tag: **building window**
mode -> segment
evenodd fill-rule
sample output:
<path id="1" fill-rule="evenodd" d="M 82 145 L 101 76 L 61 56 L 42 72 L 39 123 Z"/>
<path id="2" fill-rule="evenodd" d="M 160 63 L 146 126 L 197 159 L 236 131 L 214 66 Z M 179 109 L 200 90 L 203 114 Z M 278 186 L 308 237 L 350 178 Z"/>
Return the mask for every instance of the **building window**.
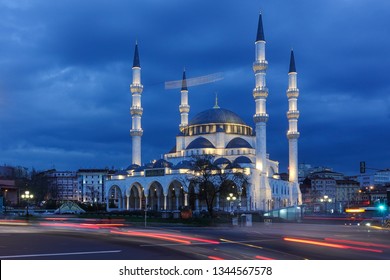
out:
<path id="1" fill-rule="evenodd" d="M 226 131 L 226 133 L 230 133 L 231 131 L 231 126 L 230 125 L 226 125 L 225 129 Z"/>

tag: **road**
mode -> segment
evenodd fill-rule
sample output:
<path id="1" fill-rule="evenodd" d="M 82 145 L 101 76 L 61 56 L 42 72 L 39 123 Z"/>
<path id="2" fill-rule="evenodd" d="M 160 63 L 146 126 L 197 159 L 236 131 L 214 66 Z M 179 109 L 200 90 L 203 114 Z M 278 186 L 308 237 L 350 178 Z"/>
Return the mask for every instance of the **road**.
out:
<path id="1" fill-rule="evenodd" d="M 376 227 L 316 224 L 281 223 L 267 224 L 261 223 L 255 224 L 251 227 L 188 227 L 184 226 L 146 227 L 141 227 L 119 222 L 89 221 L 57 220 L 56 219 L 31 223 L 2 220 L 0 224 L 0 259 L 5 260 L 23 259 L 28 260 L 204 260 L 215 259 L 238 260 L 274 260 L 390 260 L 390 230 Z"/>

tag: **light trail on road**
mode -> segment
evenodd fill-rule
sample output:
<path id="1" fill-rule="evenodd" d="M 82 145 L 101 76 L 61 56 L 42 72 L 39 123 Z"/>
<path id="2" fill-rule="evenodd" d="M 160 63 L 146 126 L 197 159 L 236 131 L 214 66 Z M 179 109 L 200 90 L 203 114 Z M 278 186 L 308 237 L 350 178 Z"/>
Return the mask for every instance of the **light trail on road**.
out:
<path id="1" fill-rule="evenodd" d="M 285 241 L 314 245 L 326 247 L 330 247 L 340 249 L 349 249 L 356 250 L 373 252 L 378 253 L 383 253 L 383 251 L 381 250 L 367 248 L 344 245 L 332 243 L 325 242 L 313 240 L 312 240 L 286 237 L 282 239 Z"/>
<path id="2" fill-rule="evenodd" d="M 380 244 L 368 242 L 355 241 L 351 240 L 339 239 L 329 238 L 325 238 L 326 241 L 340 243 L 358 245 L 370 247 L 388 248 L 390 248 L 390 245 Z"/>
<path id="3" fill-rule="evenodd" d="M 0 259 L 6 259 L 21 258 L 25 258 L 44 257 L 63 256 L 82 255 L 101 254 L 102 254 L 120 253 L 122 251 L 120 250 L 112 250 L 110 251 L 97 251 L 79 252 L 61 253 L 57 253 L 37 254 L 32 254 L 20 255 L 0 256 Z"/>

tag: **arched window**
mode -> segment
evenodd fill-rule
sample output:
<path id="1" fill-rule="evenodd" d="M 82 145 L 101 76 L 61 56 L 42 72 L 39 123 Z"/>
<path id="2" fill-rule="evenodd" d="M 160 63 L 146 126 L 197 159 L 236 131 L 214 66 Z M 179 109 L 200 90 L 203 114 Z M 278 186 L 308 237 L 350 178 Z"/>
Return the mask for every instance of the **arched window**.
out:
<path id="1" fill-rule="evenodd" d="M 226 131 L 226 133 L 231 133 L 231 126 L 230 125 L 226 125 L 225 129 Z"/>

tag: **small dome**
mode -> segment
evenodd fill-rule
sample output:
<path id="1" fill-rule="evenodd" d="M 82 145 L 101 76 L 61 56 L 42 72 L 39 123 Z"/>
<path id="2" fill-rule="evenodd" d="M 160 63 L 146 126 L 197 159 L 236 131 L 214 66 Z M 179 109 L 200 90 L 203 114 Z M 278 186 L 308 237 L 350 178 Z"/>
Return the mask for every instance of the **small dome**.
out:
<path id="1" fill-rule="evenodd" d="M 252 148 L 252 146 L 245 140 L 241 138 L 238 137 L 233 139 L 227 144 L 226 148 Z"/>
<path id="2" fill-rule="evenodd" d="M 143 171 L 147 169 L 151 169 L 154 168 L 154 164 L 152 163 L 146 163 L 145 165 L 141 166 L 140 166 L 133 171 L 135 172 L 139 172 Z"/>
<path id="3" fill-rule="evenodd" d="M 214 161 L 215 166 L 216 165 L 231 164 L 231 161 L 226 158 L 222 157 L 217 159 Z"/>
<path id="4" fill-rule="evenodd" d="M 203 137 L 200 137 L 196 139 L 189 144 L 186 149 L 194 149 L 211 148 L 215 148 L 215 147 L 210 141 Z"/>
<path id="5" fill-rule="evenodd" d="M 233 163 L 236 164 L 249 164 L 253 162 L 247 157 L 245 156 L 239 156 L 241 157 L 237 157 L 234 161 Z"/>
<path id="6" fill-rule="evenodd" d="M 127 170 L 134 170 L 140 167 L 140 166 L 136 164 L 132 164 L 125 169 Z"/>
<path id="7" fill-rule="evenodd" d="M 173 164 L 163 159 L 161 159 L 157 160 L 153 165 L 153 168 L 160 168 L 171 167 Z"/>
<path id="8" fill-rule="evenodd" d="M 175 165 L 172 169 L 191 169 L 193 166 L 192 162 L 187 160 L 183 160 L 185 161 L 182 161 Z"/>
<path id="9" fill-rule="evenodd" d="M 238 163 L 234 162 L 230 164 L 225 167 L 225 169 L 242 168 L 241 167 Z"/>
<path id="10" fill-rule="evenodd" d="M 246 125 L 246 124 L 238 115 L 233 112 L 229 110 L 224 109 L 217 107 L 219 108 L 214 108 L 206 110 L 197 114 L 189 123 L 189 126 L 194 125 L 222 123 L 237 124 Z"/>
<path id="11" fill-rule="evenodd" d="M 133 171 L 136 172 L 140 172 L 144 171 L 147 167 L 145 166 L 141 166 L 137 168 Z"/>

